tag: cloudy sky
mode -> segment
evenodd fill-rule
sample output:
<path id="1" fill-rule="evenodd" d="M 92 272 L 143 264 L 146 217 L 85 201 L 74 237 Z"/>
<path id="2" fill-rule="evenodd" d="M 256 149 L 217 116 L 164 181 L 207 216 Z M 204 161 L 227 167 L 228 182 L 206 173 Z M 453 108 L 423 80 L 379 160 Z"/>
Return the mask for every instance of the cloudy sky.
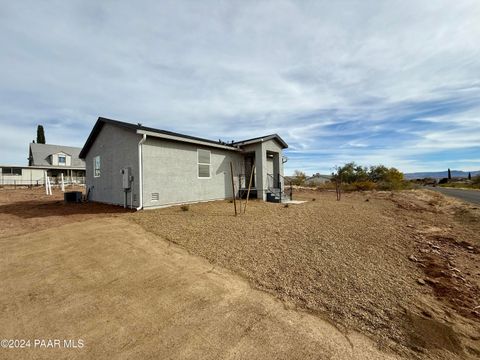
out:
<path id="1" fill-rule="evenodd" d="M 0 0 L 0 164 L 26 164 L 28 144 L 35 136 L 37 123 L 45 126 L 47 143 L 82 146 L 97 117 L 102 116 L 214 139 L 237 140 L 276 132 L 289 143 L 287 173 L 297 169 L 313 172 L 331 173 L 333 167 L 352 160 L 367 165 L 382 163 L 409 172 L 413 171 L 455 169 L 480 170 L 480 0 L 379 1 L 232 1 L 14 1 Z"/>

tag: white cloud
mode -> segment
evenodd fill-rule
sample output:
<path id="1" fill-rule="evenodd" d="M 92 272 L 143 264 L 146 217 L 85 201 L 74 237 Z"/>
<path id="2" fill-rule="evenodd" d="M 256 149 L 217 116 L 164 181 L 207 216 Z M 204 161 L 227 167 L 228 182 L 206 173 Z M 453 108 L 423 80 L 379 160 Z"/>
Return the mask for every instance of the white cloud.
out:
<path id="1" fill-rule="evenodd" d="M 480 47 L 480 2 L 439 0 L 425 2 L 411 1 L 276 1 L 201 1 L 138 1 L 89 1 L 5 2 L 0 9 L 0 127 L 1 162 L 24 162 L 24 154 L 19 152 L 34 136 L 37 122 L 45 123 L 47 140 L 81 146 L 97 116 L 106 116 L 211 138 L 239 139 L 277 131 L 292 146 L 288 170 L 295 167 L 314 170 L 328 169 L 343 159 L 370 162 L 388 162 L 407 171 L 447 164 L 436 160 L 412 160 L 416 154 L 427 154 L 443 149 L 458 149 L 478 146 L 480 114 Z M 412 123 L 412 118 L 423 121 L 422 127 Z M 16 130 L 15 145 L 9 139 Z M 426 111 L 437 106 L 439 111 Z"/>

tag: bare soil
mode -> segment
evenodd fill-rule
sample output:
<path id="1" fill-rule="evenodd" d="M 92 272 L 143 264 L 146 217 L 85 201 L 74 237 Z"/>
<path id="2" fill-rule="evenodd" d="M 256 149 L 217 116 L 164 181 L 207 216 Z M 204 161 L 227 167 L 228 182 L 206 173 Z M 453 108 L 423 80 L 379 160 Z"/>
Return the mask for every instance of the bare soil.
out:
<path id="1" fill-rule="evenodd" d="M 95 218 L 111 216 L 117 214 L 129 212 L 121 207 L 95 203 L 65 203 L 63 200 L 63 192 L 57 188 L 53 188 L 53 195 L 46 195 L 43 187 L 25 188 L 19 188 L 15 189 L 11 188 L 0 188 L 0 237 L 12 236 L 60 226 L 66 224 L 85 220 Z M 77 188 L 68 188 L 67 191 L 83 191 L 85 188 L 79 187 Z"/>
<path id="2" fill-rule="evenodd" d="M 188 254 L 185 250 L 151 233 L 129 220 L 130 214 L 117 214 L 118 208 L 91 204 L 65 205 L 57 200 L 38 194 L 36 199 L 42 206 L 16 204 L 9 206 L 0 192 L 3 208 L 10 210 L 0 218 L 3 229 L 5 219 L 16 221 L 17 225 L 36 230 L 18 235 L 11 235 L 18 230 L 4 231 L 0 238 L 0 339 L 31 339 L 31 348 L 0 348 L 0 359 L 259 359 L 292 359 L 373 360 L 398 359 L 397 355 L 378 350 L 370 339 L 354 331 L 345 333 L 332 324 L 316 316 L 290 308 L 270 294 L 252 289 L 246 281 L 222 268 L 214 267 L 201 257 Z M 34 339 L 83 341 L 84 347 L 74 349 L 33 347 Z M 32 193 L 18 191 L 8 194 L 10 201 L 24 203 Z M 95 213 L 103 207 L 107 213 Z M 61 217 L 64 210 L 69 215 Z"/>
<path id="3" fill-rule="evenodd" d="M 291 306 L 306 310 L 332 321 L 345 331 L 356 329 L 373 338 L 381 348 L 389 348 L 409 358 L 460 359 L 475 359 L 480 356 L 479 277 L 480 213 L 477 208 L 429 191 L 378 192 L 345 194 L 340 202 L 336 202 L 334 193 L 297 190 L 295 197 L 306 199 L 307 203 L 287 206 L 254 201 L 249 203 L 246 214 L 234 217 L 232 204 L 227 201 L 192 205 L 185 211 L 178 207 L 146 211 L 130 215 L 132 219 L 149 231 L 185 248 L 190 252 L 207 258 L 214 266 L 225 267 L 242 275 L 257 288 L 267 291 Z"/>

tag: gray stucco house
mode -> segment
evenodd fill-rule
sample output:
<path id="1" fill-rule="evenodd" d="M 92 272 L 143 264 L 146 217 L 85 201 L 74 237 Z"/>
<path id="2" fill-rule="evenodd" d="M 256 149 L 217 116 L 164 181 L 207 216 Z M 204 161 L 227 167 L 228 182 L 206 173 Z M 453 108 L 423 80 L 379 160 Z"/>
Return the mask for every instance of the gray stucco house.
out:
<path id="1" fill-rule="evenodd" d="M 234 167 L 235 195 L 245 196 L 254 163 L 255 165 L 251 195 L 264 200 L 278 201 L 283 189 L 283 158 L 282 151 L 289 146 L 276 134 L 230 143 L 209 140 L 100 117 L 97 121 L 79 155 L 86 162 L 86 183 L 88 198 L 93 201 L 134 207 L 140 209 L 195 202 L 232 198 L 234 192 L 231 179 L 230 162 Z"/>

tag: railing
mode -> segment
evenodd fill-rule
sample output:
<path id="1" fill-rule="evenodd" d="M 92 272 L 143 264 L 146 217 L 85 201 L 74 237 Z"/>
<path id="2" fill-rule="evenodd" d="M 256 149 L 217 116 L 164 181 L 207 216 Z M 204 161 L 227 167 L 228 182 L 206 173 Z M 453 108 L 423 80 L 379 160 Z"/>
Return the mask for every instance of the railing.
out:
<path id="1" fill-rule="evenodd" d="M 0 179 L 0 186 L 26 187 L 25 186 L 29 187 L 44 186 L 45 184 L 45 180 L 43 177 L 39 179 L 16 179 L 15 176 L 2 176 Z M 68 177 L 64 176 L 64 186 L 73 185 L 85 185 L 85 177 Z M 61 177 L 49 177 L 50 181 L 52 185 L 61 185 Z"/>
<path id="2" fill-rule="evenodd" d="M 267 174 L 267 189 L 270 193 L 274 194 L 282 200 L 282 198 L 287 198 L 291 201 L 293 198 L 293 186 L 292 182 L 288 180 L 283 176 L 279 174 Z"/>
<path id="3" fill-rule="evenodd" d="M 279 180 L 282 185 L 283 193 L 284 191 L 285 196 L 288 196 L 289 200 L 293 200 L 293 185 L 291 181 L 287 179 L 283 176 L 279 174 Z"/>

